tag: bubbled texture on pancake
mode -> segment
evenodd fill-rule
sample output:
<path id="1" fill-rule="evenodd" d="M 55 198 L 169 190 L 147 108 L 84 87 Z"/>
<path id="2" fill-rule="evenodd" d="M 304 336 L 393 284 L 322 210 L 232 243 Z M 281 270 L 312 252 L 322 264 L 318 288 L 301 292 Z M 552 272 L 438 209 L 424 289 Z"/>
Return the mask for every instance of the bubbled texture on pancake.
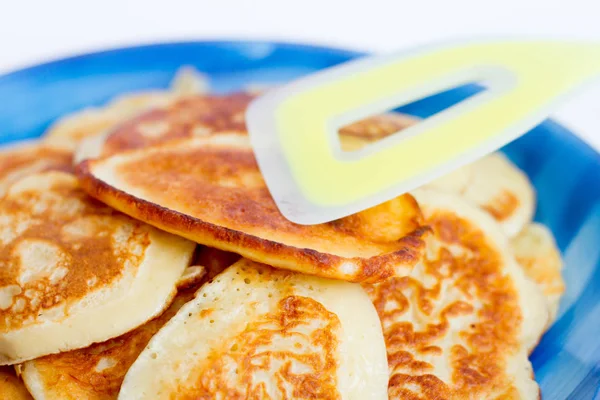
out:
<path id="1" fill-rule="evenodd" d="M 71 348 L 83 347 L 97 341 L 120 335 L 153 317 L 164 305 L 171 297 L 178 278 L 189 261 L 194 247 L 192 243 L 157 231 L 153 228 L 116 211 L 89 197 L 82 191 L 73 175 L 61 172 L 48 172 L 30 176 L 13 185 L 0 203 L 0 363 L 12 363 Z M 96 307 L 135 294 L 133 287 L 143 266 L 145 272 L 154 260 L 146 261 L 153 253 L 159 251 L 171 257 L 172 266 L 159 266 L 166 269 L 155 301 L 136 306 L 137 315 L 126 317 L 125 325 L 120 325 L 115 321 L 102 321 L 104 317 Z M 80 318 L 93 320 L 94 316 L 106 326 L 101 330 L 92 325 L 83 328 L 74 322 Z M 49 333 L 43 341 L 27 342 L 45 332 Z"/>
<path id="2" fill-rule="evenodd" d="M 33 400 L 22 381 L 16 375 L 13 367 L 4 366 L 0 368 L 0 398 L 3 400 Z"/>
<path id="3" fill-rule="evenodd" d="M 158 317 L 146 323 L 133 331 L 119 337 L 81 349 L 43 357 L 22 364 L 22 377 L 31 391 L 38 399 L 51 400 L 113 400 L 117 398 L 122 383 L 126 373 L 153 336 L 168 320 L 172 318 L 183 305 L 194 297 L 196 287 L 179 292 L 168 309 Z"/>
<path id="4" fill-rule="evenodd" d="M 393 200 L 391 205 L 378 206 L 358 215 L 324 224 L 308 226 L 295 224 L 283 217 L 274 202 L 259 171 L 247 136 L 234 134 L 222 134 L 216 136 L 188 139 L 170 143 L 159 148 L 148 148 L 98 160 L 89 160 L 78 165 L 78 171 L 84 188 L 93 196 L 134 217 L 202 244 L 237 253 L 249 258 L 278 267 L 320 276 L 352 281 L 375 281 L 408 273 L 423 251 L 422 237 L 428 230 L 419 223 L 420 211 L 409 194 Z M 373 227 L 369 220 L 376 220 L 380 235 L 374 238 L 366 227 Z"/>
<path id="5" fill-rule="evenodd" d="M 10 185 L 30 175 L 41 172 L 54 170 L 67 172 L 72 171 L 72 154 L 67 150 L 42 144 L 28 143 L 27 144 L 4 148 L 0 150 L 0 197 L 4 196 Z"/>
<path id="6" fill-rule="evenodd" d="M 202 398 L 235 400 L 248 399 L 314 398 L 323 399 L 386 399 L 387 369 L 384 343 L 376 312 L 359 285 L 322 279 L 278 270 L 246 260 L 241 260 L 201 288 L 194 300 L 186 304 L 154 337 L 127 374 L 119 399 L 195 399 Z"/>
<path id="7" fill-rule="evenodd" d="M 555 319 L 558 310 L 560 299 L 565 290 L 565 284 L 562 275 L 563 262 L 552 233 L 544 225 L 537 223 L 531 223 L 525 227 L 521 233 L 512 239 L 512 247 L 516 258 L 519 263 L 524 269 L 526 274 L 539 284 L 543 292 L 547 299 L 550 309 L 551 323 Z"/>
<path id="8" fill-rule="evenodd" d="M 534 283 L 527 279 L 512 257 L 508 243 L 494 221 L 484 213 L 455 196 L 431 190 L 422 190 L 414 193 L 426 219 L 433 229 L 433 236 L 428 237 L 426 257 L 415 268 L 409 277 L 392 279 L 373 285 L 364 285 L 378 311 L 382 324 L 386 342 L 391 376 L 389 386 L 390 399 L 455 399 L 538 398 L 538 392 L 526 352 L 536 344 L 548 319 L 544 300 Z"/>

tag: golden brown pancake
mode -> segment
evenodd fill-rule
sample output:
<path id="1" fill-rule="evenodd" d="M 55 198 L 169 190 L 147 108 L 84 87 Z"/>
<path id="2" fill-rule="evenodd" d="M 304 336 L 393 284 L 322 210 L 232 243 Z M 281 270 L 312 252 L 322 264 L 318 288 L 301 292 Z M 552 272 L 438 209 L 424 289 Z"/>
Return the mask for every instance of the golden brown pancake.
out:
<path id="1" fill-rule="evenodd" d="M 185 97 L 165 107 L 157 108 L 146 112 L 118 126 L 104 135 L 91 138 L 83 143 L 77 151 L 77 161 L 111 155 L 127 150 L 163 144 L 171 140 L 209 135 L 218 132 L 234 132 L 242 134 L 246 134 L 245 121 L 245 111 L 249 103 L 256 96 L 246 93 L 236 93 L 222 96 L 212 95 Z"/>
<path id="2" fill-rule="evenodd" d="M 183 67 L 176 73 L 169 90 L 157 90 L 126 94 L 118 97 L 109 103 L 101 107 L 91 107 L 67 115 L 56 121 L 45 133 L 43 138 L 45 142 L 55 144 L 74 149 L 81 140 L 97 135 L 110 130 L 125 121 L 146 110 L 159 107 L 165 107 L 183 97 L 204 93 L 207 89 L 206 78 L 190 67 Z"/>
<path id="3" fill-rule="evenodd" d="M 117 398 L 121 385 L 126 373 L 153 336 L 166 322 L 174 316 L 181 306 L 193 298 L 197 288 L 191 288 L 179 292 L 170 307 L 158 317 L 146 323 L 133 331 L 119 337 L 81 349 L 48 356 L 25 362 L 21 367 L 21 374 L 27 386 L 37 399 L 52 400 L 111 400 Z"/>
<path id="4" fill-rule="evenodd" d="M 482 211 L 456 196 L 433 190 L 420 190 L 414 193 L 427 222 L 433 228 L 433 235 L 428 237 L 426 256 L 414 269 L 409 277 L 395 278 L 372 285 L 364 285 L 380 316 L 386 342 L 390 372 L 389 393 L 390 399 L 538 399 L 539 393 L 527 356 L 542 334 L 548 315 L 544 298 L 534 282 L 528 279 L 513 258 L 509 243 L 494 220 Z"/>
<path id="5" fill-rule="evenodd" d="M 175 293 L 175 287 L 184 270 L 189 264 L 195 246 L 191 242 L 155 229 L 118 212 L 89 197 L 81 189 L 74 175 L 54 171 L 32 175 L 12 185 L 0 204 L 0 364 L 13 364 L 45 355 L 83 347 L 118 336 L 133 329 L 159 314 L 168 305 Z"/>
<path id="6" fill-rule="evenodd" d="M 513 238 L 511 242 L 513 251 L 518 262 L 524 269 L 527 275 L 540 285 L 543 292 L 547 299 L 550 309 L 551 322 L 553 322 L 557 315 L 560 300 L 565 290 L 565 284 L 562 275 L 563 262 L 552 233 L 544 225 L 537 223 L 531 223 L 522 230 L 520 234 Z"/>
<path id="7" fill-rule="evenodd" d="M 72 153 L 63 148 L 31 142 L 27 142 L 0 149 L 0 197 L 4 196 L 9 186 L 25 177 L 36 173 L 53 170 L 65 171 L 66 172 L 72 171 Z"/>
<path id="8" fill-rule="evenodd" d="M 189 97 L 180 100 L 168 107 L 152 110 L 118 127 L 107 136 L 101 156 L 114 154 L 120 151 L 164 143 L 170 140 L 208 135 L 217 132 L 238 132 L 245 133 L 245 109 L 254 96 L 244 93 L 236 93 L 229 95 L 219 96 L 213 95 Z"/>
<path id="9" fill-rule="evenodd" d="M 226 399 L 231 400 L 254 399 L 342 399 L 371 400 L 386 399 L 388 375 L 384 341 L 377 315 L 368 297 L 359 285 L 325 279 L 278 270 L 242 259 L 200 289 L 193 300 L 189 302 L 155 335 L 127 373 L 118 399 Z"/>
<path id="10" fill-rule="evenodd" d="M 33 399 L 27 390 L 21 379 L 18 378 L 13 367 L 5 366 L 0 367 L 0 398 L 3 400 L 31 400 Z"/>
<path id="11" fill-rule="evenodd" d="M 201 244 L 236 253 L 248 258 L 282 268 L 324 277 L 353 281 L 375 281 L 408 274 L 423 250 L 422 236 L 428 230 L 419 224 L 419 210 L 411 195 L 405 195 L 391 201 L 393 208 L 384 205 L 357 215 L 324 224 L 308 226 L 294 224 L 281 215 L 272 198 L 259 171 L 247 135 L 221 134 L 172 142 L 162 146 L 121 153 L 108 158 L 86 161 L 77 166 L 83 187 L 94 197 L 138 219 Z M 380 235 L 372 238 L 372 224 L 368 221 L 376 219 Z"/>

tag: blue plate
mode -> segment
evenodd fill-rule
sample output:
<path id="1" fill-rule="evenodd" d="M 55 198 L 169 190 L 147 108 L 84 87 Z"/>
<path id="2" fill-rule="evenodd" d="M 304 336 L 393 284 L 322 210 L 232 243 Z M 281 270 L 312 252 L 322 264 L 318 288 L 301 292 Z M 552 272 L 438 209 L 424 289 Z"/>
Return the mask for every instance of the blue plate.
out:
<path id="1" fill-rule="evenodd" d="M 232 91 L 248 84 L 263 84 L 283 82 L 357 57 L 358 53 L 328 48 L 266 42 L 189 42 L 135 47 L 90 54 L 57 61 L 21 70 L 0 77 L 0 142 L 4 143 L 38 136 L 58 117 L 86 106 L 100 105 L 122 92 L 166 87 L 175 70 L 183 64 L 193 65 L 210 76 L 212 89 L 218 92 Z M 562 302 L 558 320 L 546 334 L 531 358 L 545 399 L 582 399 L 599 398 L 600 362 L 600 156 L 563 127 L 551 121 L 546 121 L 502 150 L 529 175 L 537 190 L 539 203 L 535 219 L 550 227 L 564 256 L 567 291 Z M 471 95 L 481 89 L 475 86 L 464 86 L 406 106 L 400 110 L 422 117 L 427 117 Z"/>

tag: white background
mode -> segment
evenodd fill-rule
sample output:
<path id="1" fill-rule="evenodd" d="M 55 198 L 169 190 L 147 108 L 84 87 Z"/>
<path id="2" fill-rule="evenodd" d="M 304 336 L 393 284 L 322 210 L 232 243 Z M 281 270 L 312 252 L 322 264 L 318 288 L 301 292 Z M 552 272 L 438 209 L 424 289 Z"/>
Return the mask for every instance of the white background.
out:
<path id="1" fill-rule="evenodd" d="M 35 63 L 74 54 L 111 47 L 161 41 L 227 38 L 286 40 L 345 47 L 350 49 L 384 52 L 451 38 L 498 35 L 596 40 L 600 43 L 600 0 L 362 0 L 162 0 L 102 0 L 96 1 L 74 0 L 0 0 L 0 74 Z M 596 90 L 591 90 L 557 113 L 556 118 L 579 133 L 583 138 L 600 150 L 600 85 Z"/>

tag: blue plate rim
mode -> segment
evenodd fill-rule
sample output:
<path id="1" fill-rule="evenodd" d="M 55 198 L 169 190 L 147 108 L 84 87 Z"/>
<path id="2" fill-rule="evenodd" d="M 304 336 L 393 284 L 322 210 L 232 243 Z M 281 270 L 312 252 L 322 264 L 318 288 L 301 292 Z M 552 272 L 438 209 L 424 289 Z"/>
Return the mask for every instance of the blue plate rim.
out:
<path id="1" fill-rule="evenodd" d="M 274 46 L 291 50 L 335 53 L 339 56 L 349 58 L 364 57 L 375 53 L 366 52 L 342 47 L 306 43 L 271 40 L 227 39 L 212 39 L 208 40 L 189 40 L 181 41 L 177 40 L 108 47 L 104 49 L 79 53 L 43 62 L 35 63 L 0 74 L 0 84 L 4 81 L 17 78 L 24 75 L 38 72 L 46 68 L 55 67 L 70 63 L 83 61 L 87 59 L 135 50 L 145 51 L 170 47 L 197 46 L 216 47 L 239 47 Z M 567 134 L 572 141 L 576 141 L 578 146 L 600 157 L 600 150 L 595 149 L 568 128 L 550 118 L 540 124 L 546 128 L 555 131 L 559 131 L 563 135 Z"/>
<path id="2" fill-rule="evenodd" d="M 65 56 L 38 62 L 29 63 L 23 66 L 15 68 L 0 74 L 0 81 L 8 78 L 12 78 L 21 74 L 34 72 L 39 69 L 56 66 L 65 63 L 81 61 L 89 58 L 134 50 L 149 50 L 177 46 L 181 46 L 200 45 L 210 47 L 219 46 L 223 47 L 256 46 L 274 46 L 281 48 L 310 51 L 329 52 L 334 52 L 341 56 L 352 57 L 367 56 L 375 53 L 373 53 L 335 46 L 323 45 L 299 42 L 294 42 L 271 40 L 231 39 L 211 39 L 201 40 L 186 40 L 160 41 L 120 46 L 107 46 L 106 48 L 89 51 L 77 51 L 70 55 Z"/>

